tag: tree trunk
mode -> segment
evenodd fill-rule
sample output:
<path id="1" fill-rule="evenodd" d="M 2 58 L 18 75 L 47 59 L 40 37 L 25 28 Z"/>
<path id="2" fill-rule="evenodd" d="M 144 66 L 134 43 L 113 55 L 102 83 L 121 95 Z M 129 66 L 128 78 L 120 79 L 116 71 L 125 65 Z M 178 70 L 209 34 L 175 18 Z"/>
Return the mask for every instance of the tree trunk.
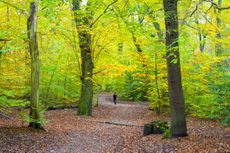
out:
<path id="1" fill-rule="evenodd" d="M 163 1 L 164 5 L 165 16 L 166 34 L 167 61 L 168 73 L 168 86 L 170 103 L 171 113 L 171 129 L 172 137 L 188 136 L 187 135 L 186 121 L 185 112 L 185 107 L 183 93 L 182 89 L 181 74 L 180 64 L 179 53 L 179 46 L 178 41 L 179 37 L 178 26 L 177 2 L 177 0 L 165 0 Z"/>
<path id="2" fill-rule="evenodd" d="M 158 68 L 157 57 L 157 53 L 155 53 L 155 83 L 156 87 L 157 99 L 157 106 L 158 104 L 156 112 L 157 115 L 160 115 L 161 111 L 161 101 L 160 103 L 161 98 L 159 89 L 158 84 Z"/>
<path id="3" fill-rule="evenodd" d="M 203 53 L 204 51 L 206 40 L 206 35 L 205 35 L 200 32 L 199 35 L 199 43 L 200 41 L 199 46 L 200 52 Z"/>
<path id="4" fill-rule="evenodd" d="M 124 46 L 124 44 L 125 43 L 122 42 L 118 43 L 118 52 L 121 56 L 122 55 Z"/>
<path id="5" fill-rule="evenodd" d="M 1 59 L 2 55 L 1 50 L 0 52 L 0 70 L 1 70 Z M 0 51 L 2 48 L 0 45 Z M 1 71 L 0 71 L 0 75 L 1 75 Z"/>
<path id="6" fill-rule="evenodd" d="M 163 34 L 162 31 L 160 27 L 160 24 L 157 22 L 153 22 L 153 24 L 156 30 L 157 30 L 157 35 L 160 43 L 160 40 L 161 42 L 163 38 Z"/>
<path id="7" fill-rule="evenodd" d="M 221 9 L 218 9 L 217 11 L 217 15 L 216 19 L 217 23 L 217 32 L 216 36 L 217 42 L 215 48 L 216 51 L 216 55 L 219 56 L 223 53 L 223 49 L 220 40 L 221 42 L 222 37 L 221 30 L 220 31 L 222 24 L 221 13 Z M 218 0 L 218 8 L 221 8 L 222 6 L 222 0 Z"/>
<path id="8" fill-rule="evenodd" d="M 136 48 L 137 52 L 143 53 L 142 52 L 142 50 L 140 45 L 137 41 L 137 40 L 133 31 L 131 31 L 133 42 Z"/>
<path id="9" fill-rule="evenodd" d="M 201 53 L 203 53 L 205 46 L 206 40 L 206 36 L 203 31 L 199 26 L 199 22 L 198 17 L 195 22 L 196 22 L 198 29 L 199 43 L 199 49 Z"/>
<path id="10" fill-rule="evenodd" d="M 31 2 L 30 5 L 30 15 L 27 22 L 27 26 L 29 43 L 29 48 L 31 59 L 31 95 L 30 114 L 30 121 L 29 126 L 36 129 L 42 128 L 41 126 L 39 110 L 39 88 L 40 72 L 39 55 L 37 39 L 36 33 L 37 27 L 37 18 L 38 4 L 38 0 L 34 1 L 36 2 Z"/>
<path id="11" fill-rule="evenodd" d="M 86 8 L 83 13 L 79 14 L 77 12 L 81 10 L 80 6 L 81 0 L 73 0 L 73 9 L 75 17 L 76 27 L 78 32 L 79 42 L 81 53 L 81 61 L 82 61 L 81 65 L 81 69 L 82 73 L 81 78 L 82 83 L 80 100 L 79 105 L 78 115 L 90 115 L 92 114 L 92 110 L 93 90 L 93 84 L 92 80 L 93 72 L 93 62 L 91 52 L 92 54 L 91 45 L 91 38 L 90 29 L 91 29 L 90 25 L 91 13 L 90 14 Z"/>

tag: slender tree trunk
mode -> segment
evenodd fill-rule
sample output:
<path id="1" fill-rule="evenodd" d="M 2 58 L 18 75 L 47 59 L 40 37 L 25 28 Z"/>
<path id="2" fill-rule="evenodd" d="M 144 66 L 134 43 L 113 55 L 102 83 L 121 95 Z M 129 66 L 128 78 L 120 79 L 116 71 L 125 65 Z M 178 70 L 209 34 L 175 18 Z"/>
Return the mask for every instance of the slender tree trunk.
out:
<path id="1" fill-rule="evenodd" d="M 78 14 L 78 10 L 79 12 L 81 10 L 80 6 L 81 0 L 73 0 L 73 9 L 75 17 L 76 26 L 78 33 L 80 47 L 81 53 L 81 62 L 82 60 L 81 67 L 82 74 L 81 77 L 81 81 L 82 83 L 80 100 L 79 105 L 78 115 L 90 115 L 92 114 L 92 110 L 93 90 L 93 84 L 92 80 L 93 74 L 93 64 L 91 45 L 91 38 L 90 29 L 91 29 L 90 25 L 91 13 L 86 9 L 84 13 L 82 14 Z"/>
<path id="2" fill-rule="evenodd" d="M 153 24 L 156 30 L 157 30 L 157 34 L 159 41 L 162 41 L 163 37 L 163 33 L 160 27 L 160 24 L 157 22 L 153 22 Z"/>
<path id="3" fill-rule="evenodd" d="M 158 105 L 156 113 L 158 115 L 160 115 L 161 111 L 161 104 L 160 100 L 161 98 L 159 89 L 158 84 L 158 68 L 157 57 L 157 53 L 155 53 L 155 81 L 157 96 L 157 105 Z"/>
<path id="4" fill-rule="evenodd" d="M 55 69 L 53 71 L 48 84 L 46 88 L 47 88 L 46 95 L 47 96 L 44 96 L 48 101 L 49 99 L 50 94 L 49 96 L 51 86 L 53 81 L 54 75 L 57 69 L 57 67 L 55 67 Z"/>
<path id="5" fill-rule="evenodd" d="M 206 40 L 206 35 L 202 34 L 202 32 L 199 32 L 199 48 L 201 53 L 205 52 L 204 51 Z"/>
<path id="6" fill-rule="evenodd" d="M 64 93 L 63 94 L 65 98 L 66 95 L 66 91 L 67 79 L 67 73 L 64 78 L 64 86 L 63 84 L 64 88 Z"/>
<path id="7" fill-rule="evenodd" d="M 131 31 L 133 43 L 134 43 L 136 50 L 139 56 L 140 60 L 142 63 L 143 67 L 146 67 L 147 63 L 146 65 L 146 59 L 144 58 L 143 51 L 140 45 L 137 41 L 137 39 L 133 31 Z"/>
<path id="8" fill-rule="evenodd" d="M 34 1 L 36 2 L 31 2 L 30 5 L 30 15 L 27 22 L 28 35 L 29 43 L 29 48 L 31 59 L 31 96 L 30 115 L 30 121 L 29 126 L 36 129 L 42 128 L 41 126 L 39 110 L 39 87 L 40 73 L 39 54 L 37 39 L 36 33 L 37 27 L 37 18 L 38 4 L 38 0 Z"/>
<path id="9" fill-rule="evenodd" d="M 156 112 L 158 116 L 159 114 L 160 116 L 161 110 L 161 98 L 164 96 L 161 96 L 159 88 L 158 75 L 158 56 L 156 52 L 155 54 L 155 79 L 156 91 L 158 99 L 157 103 L 158 107 Z M 163 33 L 161 29 L 160 24 L 157 22 L 153 22 L 154 27 L 157 31 L 157 37 L 158 35 L 159 44 L 163 39 Z M 154 19 L 155 19 L 155 17 L 151 17 Z"/>
<path id="10" fill-rule="evenodd" d="M 136 48 L 137 52 L 140 52 L 141 54 L 142 50 L 140 44 L 138 43 L 135 35 L 133 31 L 131 31 L 133 42 Z"/>
<path id="11" fill-rule="evenodd" d="M 201 53 L 204 51 L 206 40 L 206 35 L 202 33 L 204 33 L 200 27 L 199 26 L 199 21 L 197 17 L 196 20 L 197 21 L 195 21 L 198 27 L 198 31 L 199 41 L 199 49 Z"/>
<path id="12" fill-rule="evenodd" d="M 123 53 L 124 43 L 123 42 L 119 42 L 121 43 L 118 43 L 118 52 L 121 56 Z"/>
<path id="13" fill-rule="evenodd" d="M 0 52 L 0 69 L 1 71 L 1 66 L 2 60 L 1 62 L 2 53 Z M 0 47 L 0 51 L 2 48 L 0 45 Z M 0 74 L 1 76 L 1 72 L 0 70 Z"/>
<path id="14" fill-rule="evenodd" d="M 219 56 L 223 53 L 223 49 L 220 40 L 221 42 L 222 37 L 221 30 L 220 30 L 222 25 L 221 12 L 221 11 L 219 8 L 217 11 L 217 15 L 216 19 L 217 23 L 217 32 L 216 36 L 217 42 L 215 48 L 217 57 L 218 56 Z M 221 8 L 222 6 L 222 0 L 218 0 L 218 7 Z"/>
<path id="15" fill-rule="evenodd" d="M 178 23 L 177 4 L 177 0 L 165 0 L 163 1 L 164 5 L 165 16 L 166 34 L 166 39 L 167 55 L 168 77 L 168 86 L 170 102 L 171 114 L 171 129 L 172 137 L 188 136 L 187 135 L 186 121 L 185 112 L 185 107 L 183 93 L 182 89 L 181 72 L 180 66 L 179 49 L 178 38 L 179 40 Z"/>
<path id="16" fill-rule="evenodd" d="M 9 11 L 10 13 L 9 6 L 7 3 L 7 10 L 6 14 L 7 18 L 7 28 L 9 31 L 10 26 L 9 28 L 10 22 L 10 15 Z"/>

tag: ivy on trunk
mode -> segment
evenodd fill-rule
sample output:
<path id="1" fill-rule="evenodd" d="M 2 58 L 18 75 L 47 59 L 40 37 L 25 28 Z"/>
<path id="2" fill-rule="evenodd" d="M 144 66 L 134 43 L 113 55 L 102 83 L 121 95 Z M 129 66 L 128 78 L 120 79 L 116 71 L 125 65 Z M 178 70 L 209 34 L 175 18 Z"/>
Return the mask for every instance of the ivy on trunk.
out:
<path id="1" fill-rule="evenodd" d="M 77 31 L 78 31 L 79 45 L 81 53 L 81 62 L 82 60 L 81 67 L 81 81 L 82 83 L 80 100 L 79 105 L 78 115 L 90 115 L 92 114 L 92 110 L 93 90 L 93 84 L 92 80 L 93 72 L 93 63 L 91 45 L 91 32 L 90 34 L 91 27 L 90 22 L 91 18 L 91 14 L 89 10 L 86 8 L 85 10 L 81 10 L 81 1 L 79 0 L 73 0 L 73 2 L 72 2 L 75 20 Z"/>
<path id="2" fill-rule="evenodd" d="M 178 28 L 178 23 L 177 4 L 177 0 L 165 0 L 163 1 L 164 5 L 165 16 L 166 34 L 166 40 L 167 56 L 168 78 L 168 86 L 170 103 L 171 113 L 171 129 L 172 137 L 176 137 L 185 136 L 187 135 L 186 121 L 185 112 L 185 107 L 183 94 L 181 76 L 180 60 L 179 55 L 179 46 L 178 41 L 179 37 Z"/>

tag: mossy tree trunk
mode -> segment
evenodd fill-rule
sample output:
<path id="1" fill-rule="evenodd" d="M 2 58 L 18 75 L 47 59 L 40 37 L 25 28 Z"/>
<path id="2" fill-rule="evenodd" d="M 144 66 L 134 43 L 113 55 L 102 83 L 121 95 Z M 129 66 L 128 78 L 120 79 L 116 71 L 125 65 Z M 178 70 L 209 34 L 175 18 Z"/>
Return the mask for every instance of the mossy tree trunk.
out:
<path id="1" fill-rule="evenodd" d="M 176 137 L 185 136 L 187 135 L 186 121 L 185 112 L 185 107 L 183 93 L 182 89 L 181 74 L 180 62 L 179 53 L 179 46 L 178 41 L 179 37 L 178 26 L 177 2 L 177 1 L 178 0 L 165 0 L 163 1 L 164 5 L 165 16 L 166 34 L 167 62 L 168 72 L 168 86 L 170 102 L 171 114 L 171 129 L 172 137 Z"/>
<path id="2" fill-rule="evenodd" d="M 92 114 L 92 110 L 93 90 L 93 84 L 92 80 L 93 72 L 93 63 L 91 45 L 91 32 L 90 34 L 91 27 L 90 25 L 91 15 L 90 11 L 86 8 L 85 10 L 81 10 L 81 0 L 73 0 L 72 4 L 75 17 L 76 28 L 77 28 L 79 40 L 79 45 L 81 53 L 81 62 L 82 60 L 81 67 L 81 72 L 82 70 L 81 79 L 82 85 L 81 89 L 81 93 L 79 105 L 78 115 L 87 115 L 87 116 Z"/>
<path id="3" fill-rule="evenodd" d="M 29 48 L 31 59 L 31 95 L 30 114 L 30 121 L 29 126 L 36 129 L 42 128 L 41 126 L 39 110 L 39 87 L 40 73 L 39 54 L 37 39 L 37 34 L 36 36 L 37 28 L 37 18 L 38 4 L 38 0 L 34 1 L 36 2 L 31 2 L 30 5 L 30 15 L 27 22 L 27 26 L 29 43 Z"/>

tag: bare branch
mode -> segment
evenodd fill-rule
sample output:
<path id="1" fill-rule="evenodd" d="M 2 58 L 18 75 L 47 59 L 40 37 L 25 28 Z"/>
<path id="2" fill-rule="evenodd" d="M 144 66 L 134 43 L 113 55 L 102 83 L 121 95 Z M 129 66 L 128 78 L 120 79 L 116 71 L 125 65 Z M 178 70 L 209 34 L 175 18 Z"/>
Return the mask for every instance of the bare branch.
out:
<path id="1" fill-rule="evenodd" d="M 226 10 L 230 9 L 230 6 L 226 7 L 221 7 L 220 9 L 220 7 L 217 9 L 222 10 Z"/>
<path id="2" fill-rule="evenodd" d="M 192 26 L 186 22 L 184 24 L 188 27 L 193 29 L 197 31 L 199 31 L 199 29 L 193 26 Z"/>
<path id="3" fill-rule="evenodd" d="M 199 5 L 204 1 L 200 0 L 199 3 L 196 4 L 196 7 L 191 14 L 190 17 L 192 17 L 194 13 L 198 10 Z"/>
<path id="4" fill-rule="evenodd" d="M 100 70 L 96 72 L 93 73 L 93 75 L 95 75 L 102 72 L 106 70 L 107 69 L 103 69 L 101 70 Z"/>
<path id="5" fill-rule="evenodd" d="M 117 0 L 115 0 L 107 6 L 103 12 L 104 13 L 102 13 L 94 20 L 90 26 L 91 27 L 102 17 L 106 12 L 107 14 L 107 12 L 110 7 L 111 6 L 117 2 L 119 1 Z"/>
<path id="6" fill-rule="evenodd" d="M 211 6 L 207 11 L 211 9 L 213 7 L 214 7 L 219 10 L 226 10 L 230 9 L 230 6 L 224 7 L 219 7 L 219 5 L 214 2 L 210 0 L 203 0 L 203 1 L 211 3 Z"/>
<path id="7" fill-rule="evenodd" d="M 0 38 L 0 42 L 2 41 L 6 42 L 4 41 L 10 41 L 10 39 L 6 39 Z"/>
<path id="8" fill-rule="evenodd" d="M 207 22 L 214 26 L 212 22 L 206 17 L 208 16 L 202 15 Z"/>
<path id="9" fill-rule="evenodd" d="M 213 3 L 209 8 L 209 9 L 204 12 L 206 13 L 213 7 Z"/>

